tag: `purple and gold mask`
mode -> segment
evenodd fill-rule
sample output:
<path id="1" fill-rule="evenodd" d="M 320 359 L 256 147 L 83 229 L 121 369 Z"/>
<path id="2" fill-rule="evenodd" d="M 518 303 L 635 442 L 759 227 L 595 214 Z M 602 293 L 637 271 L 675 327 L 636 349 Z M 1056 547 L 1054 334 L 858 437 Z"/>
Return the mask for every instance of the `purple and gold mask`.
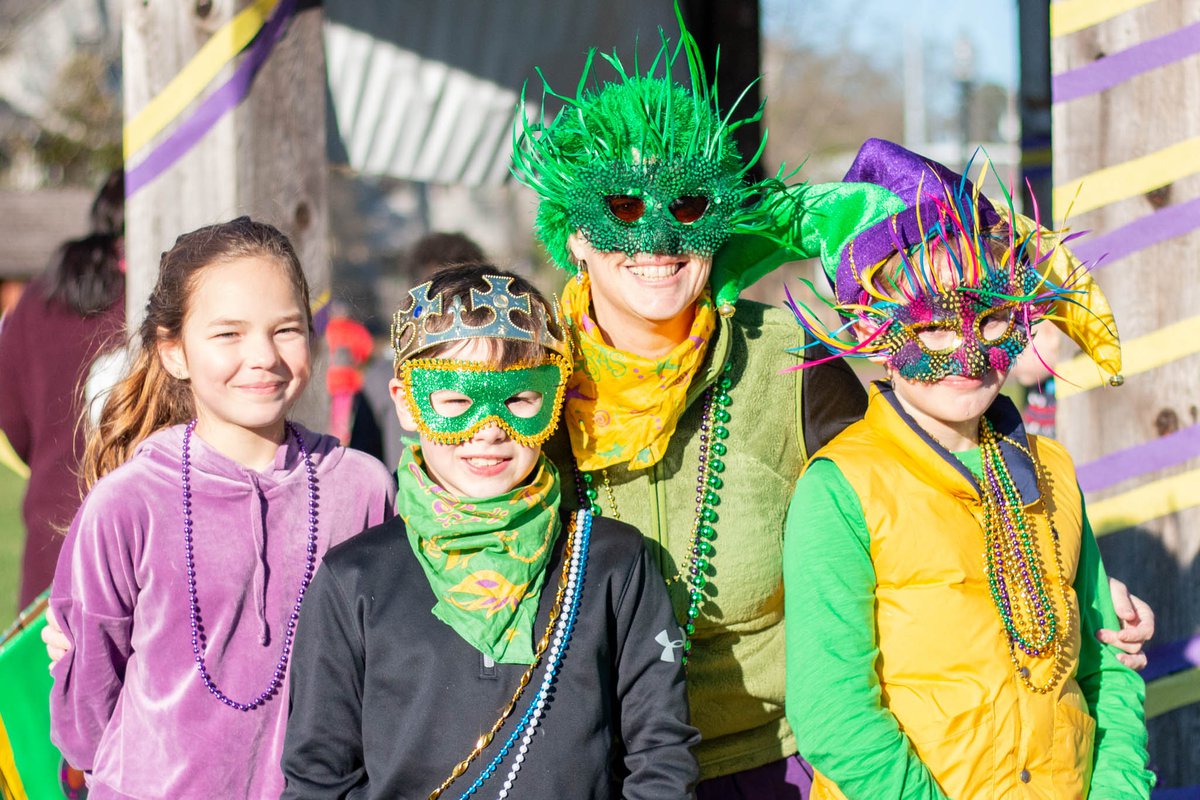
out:
<path id="1" fill-rule="evenodd" d="M 919 295 L 902 304 L 881 304 L 880 309 L 889 315 L 890 321 L 879 335 L 880 349 L 886 352 L 885 361 L 890 368 L 909 380 L 935 382 L 948 376 L 981 377 L 989 370 L 1007 371 L 1028 343 L 1029 305 L 1008 298 L 1024 296 L 1035 286 L 1011 286 L 988 287 L 986 283 L 1001 283 L 997 280 L 986 280 L 980 289 L 963 287 L 928 295 Z M 1012 283 L 1038 282 L 1031 270 L 1025 268 L 1014 272 Z M 993 272 L 988 278 L 997 279 L 1008 276 Z"/>
<path id="2" fill-rule="evenodd" d="M 886 363 L 892 371 L 909 380 L 935 382 L 950 376 L 980 377 L 990 370 L 1007 371 L 1028 343 L 1032 326 L 1045 318 L 1054 322 L 1119 383 L 1120 349 L 1111 310 L 1082 263 L 1063 246 L 1075 236 L 1047 230 L 1038 222 L 1035 204 L 1032 219 L 1016 212 L 1012 194 L 999 180 L 1005 205 L 996 207 L 979 189 L 991 166 L 985 162 L 974 184 L 963 175 L 892 142 L 872 138 L 863 145 L 843 181 L 841 201 L 851 208 L 872 207 L 871 215 L 847 234 L 839 226 L 842 216 L 832 210 L 821 224 L 829 228 L 821 243 L 821 265 L 835 296 L 827 304 L 842 324 L 829 326 L 830 314 L 817 314 L 787 292 L 787 304 L 805 331 L 805 342 L 792 353 L 823 346 L 829 355 L 808 358 L 785 371 L 807 368 L 842 357 L 868 358 Z M 880 200 L 880 189 L 891 197 Z"/>

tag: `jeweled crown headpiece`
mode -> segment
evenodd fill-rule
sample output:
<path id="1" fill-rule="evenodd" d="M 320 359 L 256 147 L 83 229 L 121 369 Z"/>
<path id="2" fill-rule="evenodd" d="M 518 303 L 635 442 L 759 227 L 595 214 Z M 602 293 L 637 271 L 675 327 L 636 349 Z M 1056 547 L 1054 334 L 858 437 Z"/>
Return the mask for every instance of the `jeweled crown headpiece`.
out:
<path id="1" fill-rule="evenodd" d="M 430 296 L 431 280 L 408 291 L 409 302 L 396 311 L 393 318 L 391 337 L 396 365 L 435 345 L 477 338 L 492 338 L 528 342 L 542 346 L 570 361 L 570 345 L 564 334 L 554 333 L 565 329 L 551 318 L 557 308 L 549 315 L 541 302 L 536 302 L 527 294 L 514 293 L 511 289 L 512 277 L 484 275 L 487 291 L 471 288 L 469 309 L 457 295 L 446 309 L 441 293 Z M 465 312 L 474 312 L 482 308 L 492 312 L 489 320 L 474 325 L 465 318 Z M 530 321 L 530 328 L 522 327 L 513 317 L 514 312 L 522 312 Z M 440 320 L 450 318 L 450 323 L 443 328 Z M 432 331 L 429 323 L 435 319 L 439 322 Z"/>

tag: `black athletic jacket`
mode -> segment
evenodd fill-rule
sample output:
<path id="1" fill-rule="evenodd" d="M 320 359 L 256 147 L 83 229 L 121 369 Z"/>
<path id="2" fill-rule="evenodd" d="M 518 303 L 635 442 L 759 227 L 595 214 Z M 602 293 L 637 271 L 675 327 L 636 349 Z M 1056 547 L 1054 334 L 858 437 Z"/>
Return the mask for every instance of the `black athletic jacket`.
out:
<path id="1" fill-rule="evenodd" d="M 430 612 L 436 600 L 408 542 L 404 522 L 397 517 L 329 550 L 306 596 L 291 660 L 290 709 L 282 764 L 286 780 L 285 798 L 426 798 L 470 752 L 479 736 L 489 730 L 514 692 L 526 665 L 492 663 Z M 508 797 L 524 800 L 676 800 L 690 796 L 699 771 L 690 750 L 700 736 L 689 722 L 681 654 L 682 636 L 661 581 L 635 528 L 609 519 L 595 518 L 576 625 L 545 713 Z M 496 755 L 541 686 L 543 660 L 513 712 L 491 744 L 442 797 L 458 799 Z M 544 631 L 559 582 L 566 536 L 565 526 L 549 562 L 535 629 L 537 639 Z M 517 746 L 474 797 L 496 797 L 511 766 Z"/>

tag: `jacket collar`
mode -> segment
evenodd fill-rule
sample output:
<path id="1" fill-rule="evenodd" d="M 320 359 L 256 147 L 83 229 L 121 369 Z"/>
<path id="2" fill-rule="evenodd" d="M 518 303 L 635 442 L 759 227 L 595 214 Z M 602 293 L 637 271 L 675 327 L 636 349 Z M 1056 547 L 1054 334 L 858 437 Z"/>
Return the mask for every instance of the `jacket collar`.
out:
<path id="1" fill-rule="evenodd" d="M 911 464 L 931 482 L 942 485 L 958 494 L 980 499 L 983 491 L 979 482 L 967 467 L 916 423 L 901 405 L 890 383 L 876 380 L 871 386 L 866 418 L 871 425 L 894 439 L 912 457 Z M 1018 442 L 1028 449 L 1028 436 L 1024 428 L 1020 412 L 1009 398 L 1000 394 L 984 414 L 1000 437 L 1000 450 L 1023 505 L 1029 506 L 1040 498 L 1036 464 L 1025 451 L 1012 443 Z M 939 457 L 934 461 L 921 455 L 930 450 Z"/>

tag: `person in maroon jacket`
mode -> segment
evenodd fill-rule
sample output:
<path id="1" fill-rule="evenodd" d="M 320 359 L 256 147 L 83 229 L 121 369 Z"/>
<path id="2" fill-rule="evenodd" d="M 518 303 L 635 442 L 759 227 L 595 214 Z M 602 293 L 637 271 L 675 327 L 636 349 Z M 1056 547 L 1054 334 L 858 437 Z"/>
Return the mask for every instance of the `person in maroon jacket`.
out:
<path id="1" fill-rule="evenodd" d="M 23 608 L 51 584 L 64 532 L 81 500 L 77 469 L 84 447 L 81 386 L 96 355 L 123 343 L 124 311 L 124 267 L 123 260 L 124 192 L 123 172 L 117 170 L 106 180 L 92 206 L 90 235 L 64 243 L 45 272 L 32 280 L 0 328 L 0 427 L 30 471 L 22 511 L 26 534 L 19 598 Z"/>

